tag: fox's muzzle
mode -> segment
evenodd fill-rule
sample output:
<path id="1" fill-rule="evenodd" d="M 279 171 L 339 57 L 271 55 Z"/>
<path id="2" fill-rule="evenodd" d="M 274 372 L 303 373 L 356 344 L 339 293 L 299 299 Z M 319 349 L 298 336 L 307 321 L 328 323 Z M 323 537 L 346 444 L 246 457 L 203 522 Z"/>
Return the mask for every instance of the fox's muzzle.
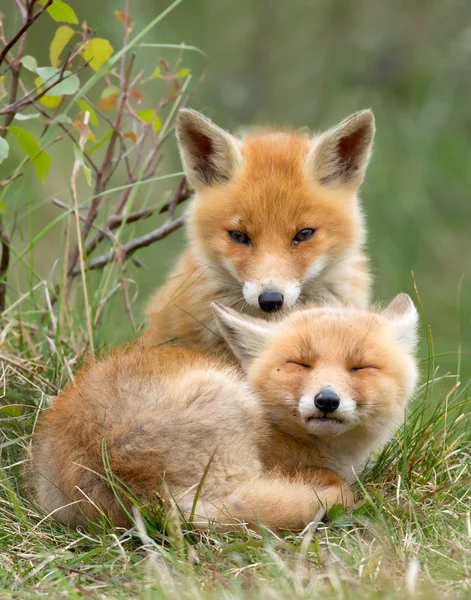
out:
<path id="1" fill-rule="evenodd" d="M 318 392 L 314 398 L 314 404 L 316 408 L 317 408 L 325 414 L 331 413 L 335 411 L 339 408 L 340 404 L 340 397 L 332 390 L 328 388 L 323 388 Z"/>
<path id="2" fill-rule="evenodd" d="M 281 292 L 268 290 L 261 293 L 258 298 L 258 302 L 261 309 L 265 312 L 274 312 L 278 311 L 282 308 L 284 301 L 284 297 Z"/>

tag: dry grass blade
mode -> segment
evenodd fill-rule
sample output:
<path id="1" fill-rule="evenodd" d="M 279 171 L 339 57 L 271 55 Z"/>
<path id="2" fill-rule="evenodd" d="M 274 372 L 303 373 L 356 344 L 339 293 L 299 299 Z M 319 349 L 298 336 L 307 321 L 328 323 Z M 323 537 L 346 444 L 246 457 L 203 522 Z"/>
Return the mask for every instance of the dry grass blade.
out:
<path id="1" fill-rule="evenodd" d="M 92 322 L 91 311 L 89 302 L 86 275 L 86 271 L 82 241 L 82 235 L 80 225 L 79 206 L 77 194 L 77 179 L 82 163 L 81 157 L 76 157 L 74 163 L 71 178 L 71 187 L 75 218 L 79 260 L 79 265 L 82 282 L 85 307 L 86 319 L 89 338 L 89 344 L 92 355 L 94 354 L 93 327 Z M 88 113 L 87 113 L 83 124 L 80 128 L 80 138 L 79 143 L 81 153 L 89 136 L 88 119 Z"/>

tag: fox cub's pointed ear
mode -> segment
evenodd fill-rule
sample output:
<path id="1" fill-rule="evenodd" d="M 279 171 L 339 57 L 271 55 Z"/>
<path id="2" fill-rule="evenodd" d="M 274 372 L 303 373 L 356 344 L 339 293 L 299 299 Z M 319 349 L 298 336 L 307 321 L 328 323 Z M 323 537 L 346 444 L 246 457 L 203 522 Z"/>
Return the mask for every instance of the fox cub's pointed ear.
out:
<path id="1" fill-rule="evenodd" d="M 417 346 L 418 336 L 418 326 L 419 318 L 417 310 L 410 297 L 406 293 L 401 293 L 395 297 L 382 313 L 392 324 L 396 332 L 397 338 L 401 345 L 409 352 L 413 352 Z"/>
<path id="2" fill-rule="evenodd" d="M 178 114 L 176 125 L 176 133 L 180 152 L 184 168 L 189 182 L 195 189 L 215 183 L 224 183 L 230 179 L 235 171 L 241 163 L 241 154 L 237 144 L 237 140 L 233 136 L 217 126 L 208 119 L 196 111 L 188 109 L 181 109 Z"/>
<path id="3" fill-rule="evenodd" d="M 260 353 L 266 345 L 276 329 L 276 325 L 258 319 L 254 319 L 243 317 L 235 311 L 224 306 L 218 303 L 212 303 L 211 305 L 220 332 L 232 350 L 235 355 L 240 361 L 245 370 L 250 364 Z"/>
<path id="4" fill-rule="evenodd" d="M 339 125 L 315 138 L 313 142 L 313 146 L 308 156 L 308 168 L 320 184 L 328 187 L 349 186 L 355 189 L 362 183 L 367 165 L 369 161 L 375 130 L 374 116 L 372 110 L 363 110 L 352 115 L 343 121 Z"/>

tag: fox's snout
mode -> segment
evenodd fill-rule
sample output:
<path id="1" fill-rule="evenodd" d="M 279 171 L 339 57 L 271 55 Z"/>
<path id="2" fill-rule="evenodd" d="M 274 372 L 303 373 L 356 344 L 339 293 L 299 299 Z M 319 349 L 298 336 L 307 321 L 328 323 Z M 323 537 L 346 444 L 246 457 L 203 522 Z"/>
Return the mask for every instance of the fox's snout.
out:
<path id="1" fill-rule="evenodd" d="M 319 435 L 338 434 L 343 428 L 351 426 L 357 419 L 357 402 L 351 396 L 348 390 L 343 388 L 324 383 L 319 386 L 315 385 L 313 389 L 301 396 L 298 408 L 301 417 L 305 425 L 310 432 Z"/>
<path id="2" fill-rule="evenodd" d="M 261 309 L 265 312 L 269 313 L 279 311 L 283 306 L 284 300 L 284 296 L 281 292 L 268 290 L 261 293 L 258 298 L 258 303 Z"/>
<path id="3" fill-rule="evenodd" d="M 314 400 L 314 406 L 326 415 L 329 413 L 335 412 L 340 406 L 340 398 L 336 392 L 331 389 L 327 388 L 323 388 L 315 395 Z"/>
<path id="4" fill-rule="evenodd" d="M 253 281 L 246 281 L 243 286 L 243 293 L 245 301 L 250 305 L 260 308 L 263 312 L 270 313 L 276 312 L 294 305 L 298 299 L 301 291 L 299 282 L 278 283 L 271 278 L 267 283 L 261 283 Z"/>

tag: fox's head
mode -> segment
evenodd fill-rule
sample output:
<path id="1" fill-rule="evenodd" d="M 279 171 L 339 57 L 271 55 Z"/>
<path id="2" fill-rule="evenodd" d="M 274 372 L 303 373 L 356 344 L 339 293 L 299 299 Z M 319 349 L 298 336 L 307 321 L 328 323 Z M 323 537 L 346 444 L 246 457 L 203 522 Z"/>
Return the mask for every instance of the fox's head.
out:
<path id="1" fill-rule="evenodd" d="M 238 138 L 221 129 L 197 112 L 183 108 L 179 113 L 177 121 L 177 134 L 181 156 L 187 177 L 196 192 L 188 220 L 191 247 L 208 275 L 239 294 L 240 300 L 265 312 L 272 312 L 293 306 L 299 298 L 311 297 L 317 281 L 343 259 L 354 254 L 363 244 L 363 223 L 356 193 L 363 179 L 369 159 L 374 133 L 374 117 L 370 110 L 359 111 L 322 135 L 309 135 L 299 132 L 260 131 Z"/>
<path id="2" fill-rule="evenodd" d="M 417 380 L 417 368 L 414 354 L 416 342 L 418 314 L 407 294 L 399 294 L 383 312 L 372 312 L 341 308 L 308 308 L 294 312 L 278 323 L 243 316 L 218 304 L 213 306 L 220 331 L 246 371 L 248 379 L 259 391 L 270 422 L 280 429 L 296 437 L 337 435 L 360 426 L 382 435 L 390 433 L 401 422 L 406 402 L 413 393 Z"/>

